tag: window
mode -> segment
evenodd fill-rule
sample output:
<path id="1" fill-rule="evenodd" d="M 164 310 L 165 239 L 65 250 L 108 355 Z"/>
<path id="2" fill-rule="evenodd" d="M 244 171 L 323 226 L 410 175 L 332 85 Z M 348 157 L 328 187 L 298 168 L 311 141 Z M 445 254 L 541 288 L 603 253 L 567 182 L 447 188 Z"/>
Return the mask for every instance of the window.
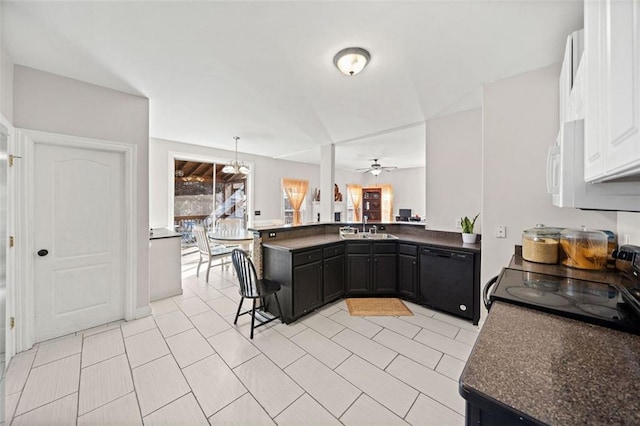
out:
<path id="1" fill-rule="evenodd" d="M 362 194 L 362 186 L 355 184 L 346 184 L 347 202 L 347 221 L 352 222 L 359 222 L 361 219 L 360 210 Z"/>
<path id="2" fill-rule="evenodd" d="M 282 178 L 283 202 L 283 208 L 285 224 L 290 224 L 297 225 L 302 224 L 305 208 L 304 200 L 305 200 L 308 188 L 308 181 L 304 180 L 287 178 Z"/>

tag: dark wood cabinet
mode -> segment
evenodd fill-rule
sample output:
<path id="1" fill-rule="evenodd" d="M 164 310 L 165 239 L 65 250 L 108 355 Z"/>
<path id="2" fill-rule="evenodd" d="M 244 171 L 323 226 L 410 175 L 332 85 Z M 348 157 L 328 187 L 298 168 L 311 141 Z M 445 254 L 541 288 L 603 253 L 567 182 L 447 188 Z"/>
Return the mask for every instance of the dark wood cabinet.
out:
<path id="1" fill-rule="evenodd" d="M 410 300 L 417 300 L 418 294 L 418 249 L 417 245 L 400 243 L 398 246 L 398 263 L 397 267 L 398 273 L 398 293 L 403 297 Z"/>
<path id="2" fill-rule="evenodd" d="M 293 316 L 300 316 L 315 309 L 323 303 L 322 284 L 322 261 L 316 261 L 311 263 L 294 267 L 293 274 L 293 282 L 295 286 L 293 294 Z"/>
<path id="3" fill-rule="evenodd" d="M 380 222 L 382 217 L 382 203 L 381 188 L 362 188 L 362 201 L 363 219 L 366 215 L 368 222 Z"/>
<path id="4" fill-rule="evenodd" d="M 479 257 L 470 252 L 466 252 L 428 247 L 422 247 L 420 253 L 420 302 L 449 313 L 473 320 L 474 324 L 478 324 L 480 311 L 479 300 Z"/>
<path id="5" fill-rule="evenodd" d="M 395 294 L 397 290 L 396 279 L 397 275 L 396 266 L 396 253 L 397 243 L 375 243 L 374 241 L 373 246 L 372 289 L 373 293 L 380 294 Z"/>
<path id="6" fill-rule="evenodd" d="M 318 249 L 301 251 L 293 251 L 264 248 L 263 253 L 263 263 L 264 277 L 279 282 L 281 286 L 278 296 L 282 310 L 283 320 L 288 323 L 302 316 L 323 304 L 323 264 L 322 251 Z M 267 300 L 267 308 L 272 313 L 277 313 L 272 300 Z"/>
<path id="7" fill-rule="evenodd" d="M 342 244 L 328 247 L 323 250 L 324 256 L 323 264 L 324 268 L 323 273 L 323 304 L 337 299 L 343 296 L 345 291 L 345 266 L 344 245 Z"/>
<path id="8" fill-rule="evenodd" d="M 397 291 L 396 284 L 396 243 L 383 243 L 359 242 L 357 243 L 347 243 L 347 283 L 346 290 L 348 294 L 353 295 L 393 294 Z"/>
<path id="9" fill-rule="evenodd" d="M 290 323 L 324 304 L 345 296 L 399 296 L 471 320 L 477 325 L 480 313 L 479 283 L 480 275 L 480 254 L 461 250 L 452 250 L 440 247 L 420 246 L 407 242 L 354 240 L 297 250 L 263 247 L 263 268 L 265 278 L 280 282 L 282 288 L 278 294 L 285 323 Z M 268 311 L 276 313 L 271 299 L 267 303 Z"/>
<path id="10" fill-rule="evenodd" d="M 277 281 L 281 284 L 281 289 L 278 293 L 284 321 L 289 323 L 330 301 L 338 299 L 344 295 L 345 287 L 345 270 L 344 243 L 308 250 L 298 250 L 290 251 L 264 247 L 263 252 L 263 268 L 265 278 Z M 277 314 L 273 300 L 267 300 L 268 311 Z"/>
<path id="11" fill-rule="evenodd" d="M 347 252 L 347 279 L 346 292 L 351 295 L 364 295 L 370 293 L 369 285 L 371 272 L 370 269 L 371 245 L 369 242 L 361 243 L 362 242 L 354 243 L 350 242 L 346 244 Z"/>

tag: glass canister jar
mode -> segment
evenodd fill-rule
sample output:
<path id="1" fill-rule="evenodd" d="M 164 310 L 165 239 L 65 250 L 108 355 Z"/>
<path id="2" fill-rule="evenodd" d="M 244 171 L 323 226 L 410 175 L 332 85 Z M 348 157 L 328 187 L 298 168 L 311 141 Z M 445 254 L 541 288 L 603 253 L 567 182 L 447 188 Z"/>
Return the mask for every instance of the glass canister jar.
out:
<path id="1" fill-rule="evenodd" d="M 560 242 L 561 252 L 561 261 L 563 265 L 575 268 L 583 269 L 598 270 L 606 268 L 608 240 L 607 234 L 601 231 L 588 229 L 583 226 L 579 229 L 566 229 L 561 232 L 561 238 Z"/>
<path id="2" fill-rule="evenodd" d="M 539 263 L 552 264 L 558 263 L 558 251 L 561 229 L 546 227 L 542 224 L 538 224 L 533 228 L 523 231 L 522 240 L 522 256 L 525 260 Z"/>

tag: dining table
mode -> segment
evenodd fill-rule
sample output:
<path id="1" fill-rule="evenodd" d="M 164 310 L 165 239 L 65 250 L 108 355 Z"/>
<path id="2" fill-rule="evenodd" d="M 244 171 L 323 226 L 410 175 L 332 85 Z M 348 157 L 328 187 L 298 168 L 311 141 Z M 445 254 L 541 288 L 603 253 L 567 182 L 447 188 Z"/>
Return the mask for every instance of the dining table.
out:
<path id="1" fill-rule="evenodd" d="M 253 251 L 253 232 L 245 230 L 235 230 L 231 231 L 210 231 L 208 234 L 209 239 L 214 243 L 227 246 L 234 245 L 238 245 L 251 256 Z"/>

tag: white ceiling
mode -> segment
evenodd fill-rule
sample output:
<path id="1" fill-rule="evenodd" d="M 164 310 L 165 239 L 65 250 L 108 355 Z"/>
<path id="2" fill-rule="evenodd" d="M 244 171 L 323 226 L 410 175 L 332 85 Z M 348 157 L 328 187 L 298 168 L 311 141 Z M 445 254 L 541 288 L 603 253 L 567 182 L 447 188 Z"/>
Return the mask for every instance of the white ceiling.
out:
<path id="1" fill-rule="evenodd" d="M 94 2 L 89 1 L 59 2 L 3 1 L 2 28 L 8 52 L 16 63 L 150 98 L 150 136 L 234 150 L 233 136 L 240 136 L 239 151 L 304 162 L 319 163 L 321 144 L 336 143 L 336 167 L 352 170 L 370 165 L 373 158 L 379 158 L 382 165 L 394 165 L 402 168 L 423 166 L 425 161 L 424 120 L 481 105 L 481 84 L 561 61 L 566 35 L 582 26 L 582 1 L 477 1 L 316 1 Z M 331 61 L 336 52 L 351 45 L 369 49 L 372 61 L 362 73 L 352 78 L 339 73 Z"/>

